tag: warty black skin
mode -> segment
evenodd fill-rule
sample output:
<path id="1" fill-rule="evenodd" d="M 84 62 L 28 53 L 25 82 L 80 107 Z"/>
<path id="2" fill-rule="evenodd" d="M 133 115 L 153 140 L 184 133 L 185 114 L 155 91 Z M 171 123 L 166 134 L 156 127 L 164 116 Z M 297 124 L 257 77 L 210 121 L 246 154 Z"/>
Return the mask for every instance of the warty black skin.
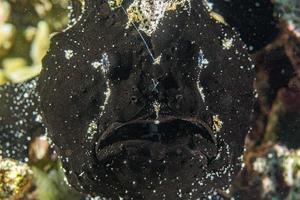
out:
<path id="1" fill-rule="evenodd" d="M 126 199 L 194 199 L 206 197 L 219 189 L 226 189 L 240 169 L 245 137 L 251 128 L 251 115 L 254 98 L 252 84 L 254 79 L 252 64 L 243 43 L 232 29 L 212 19 L 200 1 L 192 0 L 190 12 L 181 8 L 167 12 L 157 29 L 150 37 L 141 32 L 156 59 L 161 55 L 160 62 L 154 63 L 140 35 L 133 26 L 125 29 L 128 19 L 121 7 L 112 12 L 105 0 L 86 1 L 84 14 L 75 25 L 52 38 L 50 50 L 43 61 L 43 69 L 39 79 L 38 91 L 41 98 L 41 109 L 44 123 L 48 130 L 51 138 L 59 151 L 68 180 L 73 187 L 85 193 L 115 199 L 122 197 Z M 112 145 L 112 156 L 107 149 L 99 149 L 102 136 L 112 127 L 141 121 L 146 124 L 154 123 L 157 119 L 165 126 L 189 122 L 196 122 L 214 137 L 216 141 L 198 144 L 192 148 L 188 144 L 191 139 L 189 133 L 168 145 L 150 141 L 139 143 L 124 142 L 118 155 L 118 145 Z M 103 54 L 107 55 L 110 64 L 106 74 L 93 67 L 92 63 L 103 58 Z M 213 120 L 217 115 L 223 123 L 220 131 L 213 133 Z M 204 153 L 204 160 L 193 153 L 203 152 L 204 145 L 212 143 L 213 148 Z M 224 41 L 232 39 L 232 46 L 224 48 Z M 67 58 L 65 53 L 72 49 L 73 55 Z M 131 1 L 124 1 L 123 5 L 126 9 Z M 204 99 L 198 88 L 203 87 Z M 205 59 L 209 62 L 203 67 L 199 62 L 205 63 Z M 96 128 L 91 129 L 91 124 L 96 124 Z M 155 108 L 158 102 L 159 113 Z"/>
<path id="2" fill-rule="evenodd" d="M 35 137 L 40 136 L 45 134 L 45 129 L 41 121 L 41 117 L 40 112 L 38 108 L 39 102 L 39 96 L 36 90 L 38 77 L 23 83 L 14 84 L 10 83 L 0 87 L 0 156 L 7 158 L 11 158 L 17 160 L 24 161 L 28 161 L 28 148 L 31 140 Z"/>

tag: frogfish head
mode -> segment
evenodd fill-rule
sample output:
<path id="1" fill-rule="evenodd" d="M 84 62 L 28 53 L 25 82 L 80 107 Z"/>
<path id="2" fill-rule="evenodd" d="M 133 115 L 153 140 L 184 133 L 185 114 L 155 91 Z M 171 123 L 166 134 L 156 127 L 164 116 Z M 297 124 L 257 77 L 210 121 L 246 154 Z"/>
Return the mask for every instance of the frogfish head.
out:
<path id="1" fill-rule="evenodd" d="M 254 78 L 253 67 L 243 43 L 233 29 L 214 19 L 203 2 L 198 0 L 170 1 L 166 0 L 146 1 L 137 0 L 131 1 L 117 1 L 91 0 L 86 2 L 84 11 L 76 23 L 64 31 L 52 37 L 50 49 L 43 61 L 43 68 L 39 82 L 39 89 L 43 119 L 52 140 L 59 152 L 68 181 L 75 188 L 85 193 L 115 199 L 121 197 L 127 199 L 195 199 L 209 196 L 218 190 L 226 190 L 235 176 L 241 168 L 245 136 L 251 129 L 251 114 L 253 109 L 254 93 L 252 85 Z"/>

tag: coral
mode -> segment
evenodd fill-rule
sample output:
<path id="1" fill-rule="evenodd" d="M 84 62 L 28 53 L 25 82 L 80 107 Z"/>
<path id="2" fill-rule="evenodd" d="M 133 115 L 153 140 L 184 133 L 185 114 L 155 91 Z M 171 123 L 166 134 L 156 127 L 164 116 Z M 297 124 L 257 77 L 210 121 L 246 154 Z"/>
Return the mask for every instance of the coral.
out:
<path id="1" fill-rule="evenodd" d="M 297 0 L 273 0 L 273 1 L 275 5 L 275 11 L 279 14 L 280 18 L 281 18 L 291 24 L 296 28 L 294 29 L 298 29 L 299 32 L 300 30 L 300 2 Z"/>
<path id="2" fill-rule="evenodd" d="M 256 86 L 258 94 L 258 107 L 256 111 L 256 119 L 255 134 L 249 135 L 247 149 L 244 157 L 245 161 L 245 167 L 231 188 L 231 195 L 233 198 L 246 200 L 251 199 L 276 199 L 293 200 L 299 198 L 299 160 L 299 143 L 300 139 L 299 134 L 300 106 L 299 55 L 300 38 L 295 34 L 294 30 L 289 29 L 286 23 L 281 23 L 281 34 L 272 43 L 267 46 L 260 52 L 253 56 L 256 63 L 257 71 L 257 75 Z"/>
<path id="3" fill-rule="evenodd" d="M 67 16 L 67 0 L 60 1 L 52 0 L 39 0 L 37 1 L 33 0 L 18 2 L 11 0 L 0 0 L 0 58 L 0 76 L 5 78 L 1 79 L 0 84 L 7 82 L 21 83 L 21 82 L 28 80 L 38 75 L 41 69 L 41 59 L 45 54 L 49 46 L 50 33 L 61 29 L 66 26 L 68 21 Z M 16 64 L 16 59 L 19 62 Z"/>
<path id="4" fill-rule="evenodd" d="M 0 199 L 5 200 L 15 200 L 20 199 L 29 188 L 31 186 L 32 182 L 33 174 L 28 165 L 20 162 L 15 161 L 8 159 L 2 159 L 0 156 Z"/>

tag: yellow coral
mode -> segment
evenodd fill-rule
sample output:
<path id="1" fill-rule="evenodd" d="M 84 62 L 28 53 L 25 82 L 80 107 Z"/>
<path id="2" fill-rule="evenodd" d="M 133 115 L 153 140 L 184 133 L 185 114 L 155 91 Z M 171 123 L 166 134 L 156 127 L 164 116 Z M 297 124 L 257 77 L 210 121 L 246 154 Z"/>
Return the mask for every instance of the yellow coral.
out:
<path id="1" fill-rule="evenodd" d="M 41 65 L 36 65 L 29 67 L 27 64 L 26 60 L 24 58 L 18 57 L 20 58 L 7 58 L 3 60 L 2 64 L 3 68 L 3 72 L 6 78 L 10 80 L 11 82 L 16 83 L 20 83 L 27 80 L 32 78 L 39 74 L 41 70 Z"/>
<path id="2" fill-rule="evenodd" d="M 26 164 L 9 159 L 4 159 L 0 158 L 0 199 L 3 200 L 13 200 L 21 198 L 26 191 L 30 187 L 32 179 L 32 172 Z"/>
<path id="3" fill-rule="evenodd" d="M 6 83 L 7 81 L 4 74 L 3 70 L 0 70 L 0 86 Z M 0 152 L 1 154 L 1 149 Z"/>
<path id="4" fill-rule="evenodd" d="M 11 8 L 10 4 L 6 1 L 1 0 L 0 3 L 0 24 L 3 23 L 5 23 L 9 18 L 11 14 Z"/>
<path id="5" fill-rule="evenodd" d="M 32 43 L 31 44 L 30 56 L 32 59 L 34 65 L 41 65 L 42 58 L 43 58 L 47 51 L 50 45 L 50 29 L 48 24 L 44 21 L 40 21 L 37 26 L 37 30 L 34 38 Z"/>
<path id="6" fill-rule="evenodd" d="M 12 47 L 14 42 L 15 37 L 16 29 L 13 24 L 5 23 L 4 24 L 0 24 L 0 56 L 2 56 L 6 54 Z"/>

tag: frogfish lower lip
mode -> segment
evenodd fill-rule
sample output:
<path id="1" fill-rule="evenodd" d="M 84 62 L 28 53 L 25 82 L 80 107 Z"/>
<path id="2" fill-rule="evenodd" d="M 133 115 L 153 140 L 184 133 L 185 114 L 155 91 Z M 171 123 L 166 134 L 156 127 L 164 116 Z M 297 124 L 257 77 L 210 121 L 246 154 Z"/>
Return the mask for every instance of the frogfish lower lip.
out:
<path id="1" fill-rule="evenodd" d="M 186 119 L 171 117 L 158 120 L 134 120 L 123 124 L 117 123 L 110 126 L 101 136 L 96 146 L 96 154 L 99 162 L 112 156 L 118 155 L 126 149 L 134 147 L 137 149 L 147 148 L 152 156 L 153 157 L 163 157 L 164 151 L 181 151 L 188 148 L 190 152 L 197 154 L 199 152 L 209 159 L 213 158 L 217 152 L 217 142 L 211 128 L 203 121 L 194 119 Z M 160 151 L 159 155 L 152 153 Z"/>

